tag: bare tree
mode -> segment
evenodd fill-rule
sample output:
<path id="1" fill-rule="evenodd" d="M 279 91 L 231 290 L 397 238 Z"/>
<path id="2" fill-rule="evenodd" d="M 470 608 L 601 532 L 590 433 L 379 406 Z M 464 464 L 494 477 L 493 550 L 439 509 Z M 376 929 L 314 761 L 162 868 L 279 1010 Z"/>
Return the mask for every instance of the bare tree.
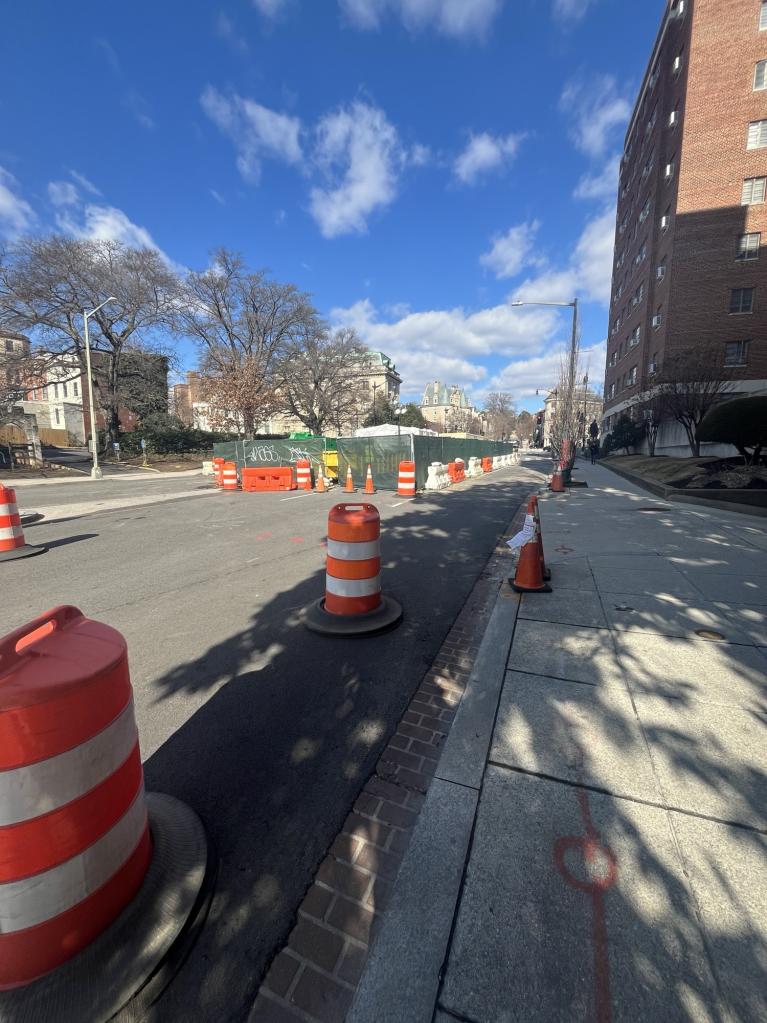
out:
<path id="1" fill-rule="evenodd" d="M 535 421 L 533 415 L 526 411 L 521 411 L 517 418 L 516 429 L 517 435 L 520 441 L 531 441 L 535 426 Z"/>
<path id="2" fill-rule="evenodd" d="M 707 412 L 732 390 L 732 384 L 724 377 L 723 350 L 719 345 L 707 344 L 696 348 L 673 351 L 666 355 L 658 379 L 657 393 L 663 416 L 675 420 L 684 428 L 692 456 L 699 457 L 700 451 L 699 428 Z"/>
<path id="3" fill-rule="evenodd" d="M 20 331 L 36 330 L 41 346 L 53 353 L 75 353 L 82 372 L 86 372 L 82 314 L 114 295 L 115 299 L 90 318 L 90 342 L 94 357 L 94 377 L 105 419 L 108 443 L 118 441 L 121 368 L 124 352 L 145 350 L 151 341 L 154 353 L 159 346 L 156 330 L 167 325 L 178 294 L 178 278 L 156 250 L 132 248 L 111 240 L 83 240 L 54 235 L 43 239 L 24 238 L 0 254 L 0 323 Z"/>
<path id="4" fill-rule="evenodd" d="M 194 340 L 200 349 L 204 396 L 210 402 L 213 419 L 224 419 L 238 432 L 252 439 L 259 422 L 279 410 L 281 402 L 278 392 L 277 364 L 288 348 L 316 335 L 319 328 L 317 314 L 307 295 L 290 284 L 280 284 L 270 279 L 264 271 L 249 272 L 241 256 L 222 248 L 214 253 L 212 266 L 204 272 L 191 274 L 187 277 L 184 301 L 178 307 L 175 320 L 177 329 Z M 217 402 L 223 403 L 217 411 Z"/>
<path id="5" fill-rule="evenodd" d="M 278 364 L 277 375 L 278 389 L 283 411 L 296 417 L 314 434 L 321 434 L 331 424 L 340 432 L 362 408 L 363 397 L 367 392 L 363 387 L 364 379 L 363 375 L 369 356 L 368 350 L 352 328 L 342 328 L 331 334 L 322 324 L 315 333 L 295 339 L 287 344 Z"/>
<path id="6" fill-rule="evenodd" d="M 484 405 L 484 411 L 488 422 L 490 436 L 496 440 L 503 440 L 509 437 L 516 427 L 516 416 L 513 397 L 509 392 L 493 392 L 488 395 Z"/>
<path id="7" fill-rule="evenodd" d="M 570 348 L 561 356 L 559 378 L 554 393 L 556 397 L 556 406 L 550 431 L 552 453 L 559 459 L 567 458 L 567 467 L 572 468 L 576 454 L 576 440 L 582 431 L 582 423 L 579 419 L 579 404 L 576 398 L 576 382 L 579 377 L 580 329 L 576 325 Z"/>

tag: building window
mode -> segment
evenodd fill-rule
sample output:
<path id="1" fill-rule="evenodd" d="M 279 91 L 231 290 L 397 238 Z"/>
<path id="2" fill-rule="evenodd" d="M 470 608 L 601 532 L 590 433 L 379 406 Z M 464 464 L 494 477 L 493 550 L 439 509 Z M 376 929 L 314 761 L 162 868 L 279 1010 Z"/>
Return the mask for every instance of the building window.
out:
<path id="1" fill-rule="evenodd" d="M 767 148 L 767 119 L 756 121 L 749 123 L 747 138 L 747 149 L 752 150 L 756 149 Z"/>
<path id="2" fill-rule="evenodd" d="M 665 278 L 666 270 L 666 266 L 665 262 L 659 264 L 656 268 L 656 278 L 659 282 Z"/>
<path id="3" fill-rule="evenodd" d="M 677 74 L 681 71 L 683 60 L 683 50 L 680 50 L 679 54 L 675 57 L 672 66 L 672 73 Z"/>
<path id="4" fill-rule="evenodd" d="M 753 304 L 754 288 L 738 288 L 731 291 L 730 307 L 729 310 L 731 314 L 743 314 L 752 313 L 753 309 Z"/>
<path id="5" fill-rule="evenodd" d="M 74 397 L 78 397 L 79 390 L 78 385 L 79 384 L 75 381 L 73 384 L 73 393 Z"/>
<path id="6" fill-rule="evenodd" d="M 56 408 L 55 411 L 55 422 L 57 426 L 60 424 L 60 412 L 58 408 Z"/>
<path id="7" fill-rule="evenodd" d="M 662 306 L 657 308 L 657 310 L 652 320 L 652 325 L 654 329 L 659 329 L 662 323 Z"/>
<path id="8" fill-rule="evenodd" d="M 660 223 L 660 227 L 662 231 L 667 230 L 670 225 L 671 214 L 670 211 L 670 207 L 668 207 L 665 212 L 661 219 Z"/>
<path id="9" fill-rule="evenodd" d="M 767 0 L 762 0 L 760 14 L 759 29 L 762 31 L 767 30 Z"/>
<path id="10" fill-rule="evenodd" d="M 761 239 L 761 232 L 752 232 L 750 233 L 741 234 L 738 238 L 736 254 L 736 260 L 746 261 L 751 260 L 755 260 L 759 258 L 759 254 Z"/>
<path id="11" fill-rule="evenodd" d="M 673 157 L 666 165 L 664 171 L 664 177 L 666 181 L 670 181 L 673 178 L 675 166 L 674 161 Z"/>
<path id="12" fill-rule="evenodd" d="M 616 388 L 615 382 L 610 383 L 609 394 L 609 398 L 613 398 L 615 394 L 615 386 Z"/>
<path id="13" fill-rule="evenodd" d="M 58 400 L 59 394 L 58 383 L 54 383 L 53 387 L 54 389 L 54 398 Z"/>
<path id="14" fill-rule="evenodd" d="M 749 340 L 727 343 L 725 346 L 725 352 L 724 365 L 727 367 L 746 366 L 747 362 Z"/>
<path id="15" fill-rule="evenodd" d="M 764 203 L 767 190 L 767 177 L 756 177 L 745 179 L 743 184 L 741 205 L 751 205 Z"/>
<path id="16" fill-rule="evenodd" d="M 68 397 L 68 391 L 67 384 L 65 381 L 62 385 L 63 395 L 64 398 Z"/>
<path id="17" fill-rule="evenodd" d="M 657 361 L 658 353 L 654 352 L 651 360 L 648 367 L 648 371 L 651 376 L 657 374 Z"/>
<path id="18" fill-rule="evenodd" d="M 629 347 L 632 348 L 639 344 L 641 337 L 641 326 L 637 326 L 632 332 L 630 338 Z"/>
<path id="19" fill-rule="evenodd" d="M 675 127 L 678 123 L 679 117 L 678 110 L 676 109 L 670 112 L 669 117 L 668 123 L 669 127 Z"/>
<path id="20" fill-rule="evenodd" d="M 636 383 L 637 375 L 637 366 L 633 366 L 629 371 L 627 375 L 627 386 L 630 386 Z"/>
<path id="21" fill-rule="evenodd" d="M 767 60 L 762 60 L 757 63 L 755 67 L 754 82 L 753 87 L 754 91 L 759 91 L 767 89 Z"/>
<path id="22" fill-rule="evenodd" d="M 646 220 L 650 213 L 651 203 L 649 197 L 641 210 L 639 217 L 639 222 L 642 223 Z"/>

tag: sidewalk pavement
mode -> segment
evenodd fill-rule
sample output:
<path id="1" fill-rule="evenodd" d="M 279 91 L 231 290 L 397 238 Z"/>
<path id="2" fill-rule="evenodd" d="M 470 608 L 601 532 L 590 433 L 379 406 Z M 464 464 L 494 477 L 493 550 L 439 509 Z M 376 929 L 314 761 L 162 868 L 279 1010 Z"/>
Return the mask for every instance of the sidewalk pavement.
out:
<path id="1" fill-rule="evenodd" d="M 540 497 L 543 537 L 553 592 L 513 599 L 509 587 L 502 589 L 351 1008 L 347 1023 L 563 1023 L 655 1020 L 767 1022 L 767 526 L 757 517 L 664 503 L 597 465 L 577 469 L 589 488 Z"/>

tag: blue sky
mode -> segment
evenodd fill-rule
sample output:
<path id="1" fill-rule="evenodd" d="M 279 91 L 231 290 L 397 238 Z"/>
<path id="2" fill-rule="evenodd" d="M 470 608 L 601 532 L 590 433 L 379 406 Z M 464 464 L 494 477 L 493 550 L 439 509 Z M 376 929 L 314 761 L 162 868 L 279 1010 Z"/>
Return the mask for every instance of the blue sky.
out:
<path id="1" fill-rule="evenodd" d="M 553 385 L 569 330 L 568 311 L 511 307 L 516 298 L 582 300 L 582 345 L 591 378 L 602 382 L 613 237 L 616 167 L 626 124 L 664 5 L 663 0 L 629 4 L 622 0 L 227 0 L 221 6 L 177 0 L 114 5 L 85 0 L 70 5 L 32 0 L 6 7 L 0 51 L 0 237 L 53 230 L 156 246 L 177 265 L 203 269 L 219 244 L 241 251 L 250 263 L 313 293 L 318 308 L 333 323 L 355 325 L 365 341 L 393 356 L 403 376 L 403 395 L 417 398 L 432 377 L 464 385 L 478 402 L 490 389 L 510 390 L 521 407 L 536 408 L 535 389 Z M 183 344 L 182 364 L 193 369 L 195 350 Z"/>

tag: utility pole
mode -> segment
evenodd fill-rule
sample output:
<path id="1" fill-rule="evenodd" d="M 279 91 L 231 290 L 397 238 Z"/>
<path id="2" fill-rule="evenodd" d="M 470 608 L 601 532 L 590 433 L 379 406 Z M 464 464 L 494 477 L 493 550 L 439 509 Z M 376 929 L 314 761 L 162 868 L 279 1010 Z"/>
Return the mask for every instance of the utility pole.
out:
<path id="1" fill-rule="evenodd" d="M 381 385 L 374 383 L 372 384 L 373 396 L 373 426 L 377 425 L 376 393 L 377 390 Z"/>

